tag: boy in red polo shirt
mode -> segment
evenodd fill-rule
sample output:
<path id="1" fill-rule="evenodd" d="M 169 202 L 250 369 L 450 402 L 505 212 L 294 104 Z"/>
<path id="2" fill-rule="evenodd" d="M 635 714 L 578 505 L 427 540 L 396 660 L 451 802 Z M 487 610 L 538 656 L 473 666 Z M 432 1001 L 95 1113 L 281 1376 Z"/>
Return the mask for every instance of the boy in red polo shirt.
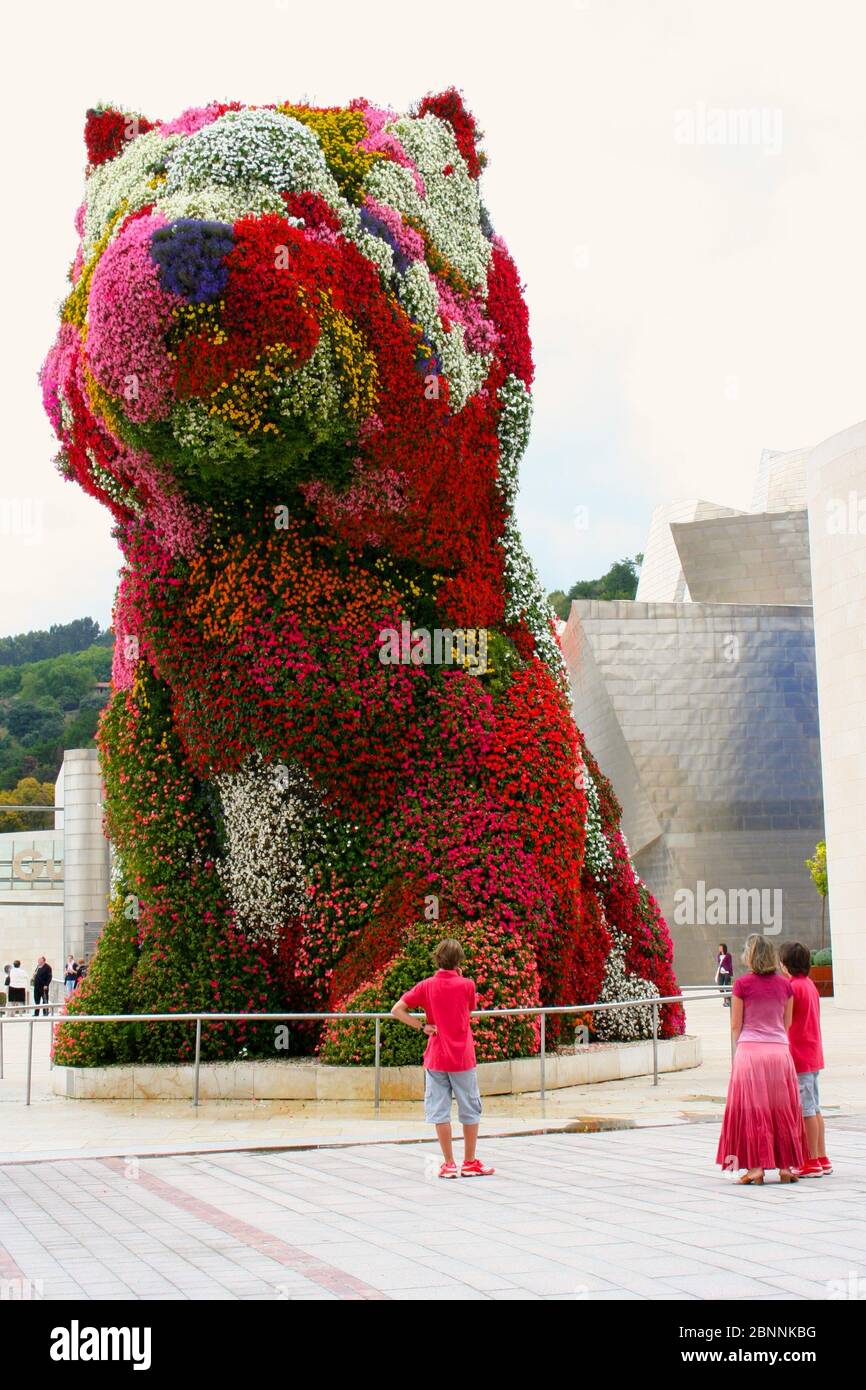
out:
<path id="1" fill-rule="evenodd" d="M 821 1113 L 818 1084 L 819 1074 L 824 1066 L 820 1020 L 820 997 L 814 983 L 809 977 L 811 954 L 806 946 L 798 942 L 788 942 L 781 947 L 780 956 L 782 973 L 789 979 L 794 991 L 792 1018 L 788 1033 L 790 1051 L 797 1074 L 808 1149 L 808 1159 L 798 1171 L 799 1176 L 805 1178 L 820 1177 L 832 1173 L 832 1166 L 826 1154 L 824 1121 Z"/>
<path id="2" fill-rule="evenodd" d="M 429 1037 L 424 1056 L 425 1080 L 425 1117 L 435 1126 L 443 1157 L 438 1177 L 447 1179 L 459 1177 L 454 1158 L 450 1117 L 452 1098 L 457 1100 L 458 1116 L 463 1128 L 464 1154 L 460 1175 L 466 1177 L 492 1175 L 495 1169 L 485 1166 L 476 1156 L 478 1128 L 482 1110 L 477 1078 L 474 1044 L 469 1014 L 478 1006 L 474 981 L 463 978 L 461 970 L 465 957 L 461 943 L 447 938 L 436 947 L 433 956 L 438 971 L 406 992 L 391 1010 L 392 1016 L 411 1027 L 423 1031 Z M 424 1021 L 412 1016 L 411 1009 L 424 1009 Z"/>

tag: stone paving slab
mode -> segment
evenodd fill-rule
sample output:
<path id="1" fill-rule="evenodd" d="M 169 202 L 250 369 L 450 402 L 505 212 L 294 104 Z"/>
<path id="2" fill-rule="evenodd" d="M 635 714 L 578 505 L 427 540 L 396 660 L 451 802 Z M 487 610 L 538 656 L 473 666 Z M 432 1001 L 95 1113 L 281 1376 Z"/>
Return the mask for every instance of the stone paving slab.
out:
<path id="1" fill-rule="evenodd" d="M 434 1146 L 381 1144 L 331 1150 L 43 1161 L 0 1165 L 0 1280 L 20 1281 L 47 1299 L 472 1300 L 594 1300 L 827 1299 L 840 1287 L 866 1289 L 866 1117 L 852 1117 L 846 1126 L 827 1125 L 835 1175 L 789 1187 L 738 1188 L 712 1165 L 719 1126 L 713 1123 L 590 1134 L 529 1135 L 487 1141 L 483 1155 L 498 1168 L 495 1178 L 440 1182 Z"/>

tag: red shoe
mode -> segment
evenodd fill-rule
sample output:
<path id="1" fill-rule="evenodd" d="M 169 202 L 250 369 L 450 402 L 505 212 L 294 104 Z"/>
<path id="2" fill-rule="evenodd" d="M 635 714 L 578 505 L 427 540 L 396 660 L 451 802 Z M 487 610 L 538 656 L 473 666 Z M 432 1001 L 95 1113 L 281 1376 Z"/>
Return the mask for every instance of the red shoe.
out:
<path id="1" fill-rule="evenodd" d="M 468 1162 L 464 1161 L 461 1170 L 461 1176 L 465 1177 L 482 1176 L 488 1176 L 494 1174 L 495 1168 L 483 1164 L 478 1158 Z"/>
<path id="2" fill-rule="evenodd" d="M 816 1160 L 820 1165 L 824 1175 L 829 1175 L 833 1173 L 833 1167 L 831 1162 L 828 1157 L 825 1155 L 820 1157 Z"/>
<path id="3" fill-rule="evenodd" d="M 824 1169 L 819 1159 L 810 1159 L 798 1169 L 794 1170 L 800 1178 L 815 1178 L 824 1176 Z"/>
<path id="4" fill-rule="evenodd" d="M 443 1162 L 440 1168 L 438 1175 L 439 1179 L 457 1179 L 458 1175 L 456 1164 L 453 1162 Z"/>

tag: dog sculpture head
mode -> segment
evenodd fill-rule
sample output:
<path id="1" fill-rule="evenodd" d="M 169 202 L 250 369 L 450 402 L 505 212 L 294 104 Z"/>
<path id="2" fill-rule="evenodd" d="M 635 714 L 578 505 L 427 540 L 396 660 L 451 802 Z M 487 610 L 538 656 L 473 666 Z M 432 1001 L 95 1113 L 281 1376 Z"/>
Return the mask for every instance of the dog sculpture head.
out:
<path id="1" fill-rule="evenodd" d="M 206 530 L 210 509 L 242 508 L 254 497 L 305 510 L 343 539 L 456 573 L 502 537 L 527 430 L 532 367 L 525 307 L 514 265 L 487 217 L 478 189 L 482 163 L 475 122 L 454 90 L 423 100 L 412 115 L 399 116 L 359 100 L 344 108 L 208 106 L 161 124 L 106 108 L 88 113 L 88 185 L 77 223 L 81 238 L 59 335 L 43 370 L 44 401 L 63 445 L 59 467 L 109 506 L 122 523 L 154 525 L 169 549 L 188 552 Z"/>

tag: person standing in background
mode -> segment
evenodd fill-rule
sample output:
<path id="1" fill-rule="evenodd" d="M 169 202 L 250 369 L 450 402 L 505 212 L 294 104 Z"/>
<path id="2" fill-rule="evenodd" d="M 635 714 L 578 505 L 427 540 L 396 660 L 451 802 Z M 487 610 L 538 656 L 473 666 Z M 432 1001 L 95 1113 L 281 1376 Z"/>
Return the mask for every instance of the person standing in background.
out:
<path id="1" fill-rule="evenodd" d="M 74 990 L 78 979 L 78 966 L 73 956 L 71 954 L 67 957 L 64 974 L 64 983 L 65 993 L 68 997 Z"/>
<path id="2" fill-rule="evenodd" d="M 714 981 L 722 987 L 730 986 L 733 978 L 733 960 L 726 943 L 720 943 L 717 956 L 717 969 Z M 724 995 L 723 1007 L 730 1007 L 730 996 Z"/>
<path id="3" fill-rule="evenodd" d="M 20 959 L 15 959 L 13 963 L 9 975 L 9 984 L 8 999 L 10 1005 L 19 1006 L 25 1005 L 27 1001 L 27 992 L 30 982 L 26 971 L 22 968 Z"/>
<path id="4" fill-rule="evenodd" d="M 47 962 L 43 954 L 38 959 L 37 965 L 33 980 L 35 1015 L 40 1013 L 40 1005 L 47 1006 L 49 1001 L 49 987 L 53 977 L 52 967 Z M 48 1007 L 43 1007 L 41 1013 L 48 1015 Z"/>

